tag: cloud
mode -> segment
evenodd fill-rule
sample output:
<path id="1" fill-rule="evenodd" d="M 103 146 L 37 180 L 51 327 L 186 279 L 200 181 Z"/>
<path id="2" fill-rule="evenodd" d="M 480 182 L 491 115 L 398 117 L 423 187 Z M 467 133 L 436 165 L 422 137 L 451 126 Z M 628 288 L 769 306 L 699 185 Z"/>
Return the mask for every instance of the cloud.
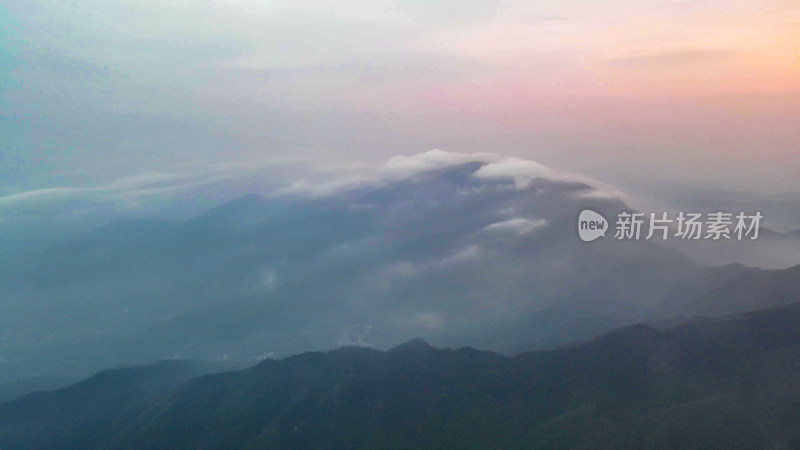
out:
<path id="1" fill-rule="evenodd" d="M 304 179 L 293 182 L 292 184 L 279 190 L 276 194 L 278 196 L 296 194 L 303 194 L 313 196 L 328 196 L 346 190 L 377 183 L 377 179 L 368 176 L 355 173 L 339 178 L 324 180 Z"/>
<path id="2" fill-rule="evenodd" d="M 272 197 L 299 195 L 322 197 L 361 187 L 382 185 L 410 177 L 420 173 L 472 162 L 484 164 L 472 175 L 479 180 L 509 180 L 518 189 L 527 189 L 538 178 L 558 181 L 581 182 L 593 187 L 577 194 L 589 198 L 625 198 L 624 194 L 615 188 L 581 175 L 557 171 L 537 162 L 516 158 L 507 158 L 493 153 L 461 153 L 434 149 L 419 154 L 396 156 L 381 165 L 351 164 L 323 166 L 296 159 L 258 160 L 179 168 L 161 172 L 148 172 L 120 179 L 101 186 L 47 188 L 12 194 L 0 197 L 0 211 L 7 216 L 57 214 L 65 204 L 86 204 L 81 208 L 107 208 L 109 213 L 143 210 L 154 212 L 168 208 L 172 200 L 187 203 L 200 202 L 207 208 L 218 202 L 224 202 L 245 194 L 254 193 Z"/>
<path id="3" fill-rule="evenodd" d="M 515 189 L 527 189 L 535 179 L 585 183 L 588 187 L 573 191 L 571 195 L 586 198 L 626 198 L 618 189 L 580 175 L 557 171 L 537 162 L 518 158 L 508 158 L 492 153 L 461 153 L 434 149 L 419 154 L 396 156 L 379 165 L 356 164 L 321 165 L 298 159 L 256 160 L 216 164 L 184 166 L 122 178 L 101 186 L 61 187 L 20 192 L 0 197 L 0 216 L 4 223 L 27 229 L 31 223 L 50 223 L 69 222 L 72 230 L 89 230 L 119 217 L 153 217 L 182 220 L 202 213 L 213 207 L 248 194 L 257 194 L 270 198 L 297 196 L 322 198 L 361 188 L 384 186 L 422 173 L 477 161 L 481 165 L 472 175 L 474 180 L 510 181 Z M 487 231 L 508 231 L 523 234 L 542 224 L 522 218 L 488 227 Z M 472 193 L 488 186 L 478 185 L 460 189 L 461 193 Z M 353 209 L 374 207 L 368 202 L 363 204 L 357 202 L 352 205 Z"/>
<path id="4" fill-rule="evenodd" d="M 93 220 L 99 219 L 103 220 L 110 214 L 114 214 L 121 208 L 123 200 L 110 194 L 107 189 L 92 187 L 61 187 L 35 190 L 0 197 L 0 221 L 7 222 L 15 222 L 24 227 L 28 226 L 30 220 L 44 219 L 50 222 L 63 222 L 86 219 Z"/>
<path id="5" fill-rule="evenodd" d="M 120 179 L 107 184 L 107 188 L 112 189 L 127 190 L 165 186 L 172 186 L 181 181 L 195 178 L 194 174 L 180 173 L 168 173 L 151 172 Z"/>
<path id="6" fill-rule="evenodd" d="M 278 194 L 306 194 L 314 196 L 323 196 L 335 194 L 344 190 L 390 182 L 410 177 L 423 172 L 445 168 L 450 166 L 472 162 L 485 162 L 500 161 L 502 157 L 489 153 L 462 153 L 445 151 L 438 149 L 433 149 L 419 154 L 394 156 L 383 164 L 376 167 L 359 164 L 353 164 L 334 166 L 333 169 L 322 167 L 311 168 L 310 177 L 296 181 L 279 191 Z"/>
<path id="7" fill-rule="evenodd" d="M 102 191 L 104 189 L 98 188 L 84 188 L 62 187 L 51 188 L 28 191 L 0 197 L 0 206 L 6 206 L 41 201 L 47 201 L 60 200 L 72 197 L 79 197 L 83 194 Z"/>
<path id="8" fill-rule="evenodd" d="M 361 164 L 340 166 L 334 171 L 315 167 L 310 177 L 298 180 L 282 190 L 277 194 L 305 194 L 315 196 L 333 195 L 344 190 L 393 182 L 425 172 L 467 163 L 476 162 L 484 164 L 472 175 L 478 179 L 495 181 L 512 180 L 516 189 L 528 189 L 535 179 L 545 179 L 554 181 L 577 182 L 586 184 L 589 188 L 576 194 L 587 198 L 628 198 L 623 192 L 612 186 L 583 175 L 555 170 L 538 162 L 519 158 L 507 157 L 487 152 L 465 153 L 433 149 L 419 154 L 394 156 L 380 166 L 372 167 Z"/>
<path id="9" fill-rule="evenodd" d="M 455 264 L 469 261 L 474 260 L 478 258 L 481 252 L 480 247 L 476 245 L 472 245 L 454 254 L 441 260 L 440 265 L 446 265 Z"/>
<path id="10" fill-rule="evenodd" d="M 195 194 L 201 188 L 221 183 L 228 185 L 220 191 L 231 191 L 231 196 L 242 195 L 249 193 L 262 193 L 267 190 L 275 190 L 276 186 L 275 175 L 282 173 L 285 168 L 292 164 L 299 165 L 297 161 L 282 159 L 206 165 L 198 167 L 189 167 L 168 172 L 148 172 L 116 180 L 101 186 L 67 187 L 58 187 L 18 192 L 0 197 L 0 212 L 5 214 L 18 213 L 36 214 L 52 207 L 56 208 L 68 202 L 114 203 L 117 208 L 137 209 L 147 205 L 155 205 L 182 194 Z M 239 192 L 232 188 L 236 185 L 251 192 Z"/>
<path id="11" fill-rule="evenodd" d="M 475 172 L 473 176 L 480 179 L 499 181 L 505 180 L 512 181 L 516 189 L 524 190 L 529 188 L 535 180 L 540 179 L 584 184 L 588 188 L 575 193 L 580 198 L 602 198 L 607 199 L 611 198 L 624 199 L 628 198 L 627 194 L 615 187 L 584 175 L 556 170 L 534 161 L 517 158 L 501 158 L 499 161 L 488 163 Z"/>
<path id="12" fill-rule="evenodd" d="M 525 218 L 514 218 L 512 219 L 495 223 L 485 227 L 483 230 L 495 232 L 512 232 L 518 235 L 526 234 L 538 228 L 540 228 L 546 225 L 547 221 L 543 219 L 530 220 Z"/>
<path id="13" fill-rule="evenodd" d="M 543 165 L 533 161 L 514 158 L 507 158 L 500 161 L 487 164 L 480 168 L 474 175 L 477 178 L 485 180 L 512 180 L 517 189 L 526 189 L 531 186 L 532 181 L 538 178 L 545 178 L 553 180 L 557 180 L 564 177 L 560 174 Z"/>
<path id="14" fill-rule="evenodd" d="M 391 178 L 401 178 L 410 176 L 420 172 L 444 168 L 449 166 L 471 162 L 490 162 L 497 161 L 502 158 L 497 155 L 486 153 L 458 153 L 445 151 L 438 149 L 433 149 L 426 152 L 409 156 L 394 156 L 379 169 L 380 173 Z"/>

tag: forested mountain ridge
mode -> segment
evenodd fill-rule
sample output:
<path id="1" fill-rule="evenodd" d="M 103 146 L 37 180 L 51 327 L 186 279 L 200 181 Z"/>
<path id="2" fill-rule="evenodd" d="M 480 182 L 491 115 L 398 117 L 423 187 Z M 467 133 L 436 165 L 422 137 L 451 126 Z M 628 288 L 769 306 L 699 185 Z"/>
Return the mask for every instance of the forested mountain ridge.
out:
<path id="1" fill-rule="evenodd" d="M 242 371 L 203 376 L 184 382 L 166 374 L 173 384 L 156 382 L 155 370 L 137 368 L 116 374 L 117 383 L 109 386 L 101 375 L 60 391 L 33 394 L 0 406 L 0 446 L 7 448 L 351 448 L 793 448 L 800 443 L 800 337 L 800 304 L 720 319 L 698 320 L 662 331 L 643 325 L 626 327 L 565 350 L 529 352 L 510 357 L 473 349 L 439 350 L 418 339 L 384 352 L 360 347 L 347 347 L 326 353 L 310 352 L 279 360 L 268 360 Z M 155 387 L 143 391 L 143 378 Z"/>

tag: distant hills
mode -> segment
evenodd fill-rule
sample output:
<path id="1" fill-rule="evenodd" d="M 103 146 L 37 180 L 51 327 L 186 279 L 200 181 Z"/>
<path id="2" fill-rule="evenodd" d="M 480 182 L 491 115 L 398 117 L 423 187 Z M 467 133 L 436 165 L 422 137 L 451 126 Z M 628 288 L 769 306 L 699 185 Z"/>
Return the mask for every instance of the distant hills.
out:
<path id="1" fill-rule="evenodd" d="M 746 267 L 736 263 L 726 266 L 702 269 L 668 294 L 663 305 L 666 311 L 679 311 L 687 317 L 700 316 L 715 316 L 729 314 L 792 303 L 800 297 L 800 264 L 785 270 L 768 270 Z"/>
<path id="2" fill-rule="evenodd" d="M 644 325 L 628 326 L 568 349 L 522 353 L 512 358 L 474 349 L 439 350 L 418 339 L 384 352 L 365 348 L 347 347 L 325 353 L 309 352 L 279 360 L 268 360 L 246 370 L 197 377 L 192 365 L 176 362 L 104 372 L 66 389 L 33 394 L 0 406 L 0 448 L 32 448 L 316 448 L 643 448 L 726 448 L 796 448 L 800 442 L 800 303 L 721 319 L 697 320 L 661 331 Z"/>

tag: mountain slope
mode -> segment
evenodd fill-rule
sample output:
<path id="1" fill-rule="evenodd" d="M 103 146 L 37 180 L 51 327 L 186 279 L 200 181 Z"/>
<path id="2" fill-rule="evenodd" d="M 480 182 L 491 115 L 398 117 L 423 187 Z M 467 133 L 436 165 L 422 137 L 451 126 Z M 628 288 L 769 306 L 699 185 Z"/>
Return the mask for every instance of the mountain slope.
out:
<path id="1" fill-rule="evenodd" d="M 139 414 L 124 423 L 82 422 L 67 412 L 38 445 L 53 449 L 67 442 L 89 448 L 616 448 L 790 448 L 800 445 L 800 391 L 795 380 L 800 376 L 800 304 L 723 319 L 698 321 L 663 331 L 640 325 L 624 328 L 566 350 L 525 353 L 511 358 L 473 349 L 437 350 L 419 339 L 385 352 L 351 346 L 327 353 L 307 353 L 276 361 L 267 361 L 244 371 L 205 376 L 151 398 L 146 406 L 134 403 Z M 0 444 L 5 448 L 23 448 L 31 436 L 16 430 L 38 430 L 40 418 L 31 412 L 38 399 L 27 397 L 0 407 Z M 45 395 L 52 408 L 75 409 L 71 403 L 62 401 L 75 387 Z M 84 441 L 64 441 L 57 430 L 84 430 L 94 438 Z M 132 403 L 124 400 L 115 407 L 127 411 Z"/>
<path id="2" fill-rule="evenodd" d="M 80 380 L 79 379 L 52 377 L 33 377 L 23 379 L 13 382 L 0 385 L 0 403 L 6 402 L 23 396 L 30 393 L 40 391 L 54 390 L 71 385 Z"/>
<path id="3" fill-rule="evenodd" d="M 687 317 L 702 316 L 717 316 L 783 305 L 800 300 L 800 265 L 783 270 L 766 270 L 743 266 L 739 264 L 732 264 L 726 266 L 702 269 L 666 295 L 661 315 L 683 315 Z"/>
<path id="4" fill-rule="evenodd" d="M 107 370 L 69 387 L 53 391 L 36 392 L 0 405 L 0 419 L 4 430 L 0 438 L 0 449 L 10 445 L 32 448 L 77 448 L 100 445 L 113 435 L 112 431 L 136 417 L 144 408 L 179 385 L 201 375 L 220 371 L 233 366 L 197 361 L 175 360 L 144 366 Z"/>

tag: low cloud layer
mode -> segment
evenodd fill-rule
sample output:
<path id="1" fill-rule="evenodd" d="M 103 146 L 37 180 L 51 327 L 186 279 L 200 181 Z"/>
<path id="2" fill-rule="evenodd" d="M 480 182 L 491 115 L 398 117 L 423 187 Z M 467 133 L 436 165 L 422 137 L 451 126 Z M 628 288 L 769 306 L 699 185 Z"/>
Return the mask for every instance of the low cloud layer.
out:
<path id="1" fill-rule="evenodd" d="M 315 165 L 299 160 L 270 160 L 220 164 L 167 172 L 150 172 L 117 180 L 103 186 L 50 188 L 20 192 L 0 197 L 0 213 L 5 220 L 53 216 L 63 212 L 65 204 L 76 204 L 79 209 L 97 212 L 99 217 L 106 218 L 113 214 L 128 215 L 142 213 L 152 216 L 169 218 L 175 211 L 173 202 L 181 202 L 180 211 L 191 210 L 196 213 L 246 194 L 256 194 L 266 196 L 300 195 L 325 196 L 360 187 L 383 185 L 429 171 L 470 162 L 486 163 L 473 175 L 478 179 L 511 181 L 519 189 L 527 188 L 537 178 L 588 183 L 592 186 L 603 185 L 598 181 L 578 175 L 559 172 L 535 162 L 488 153 L 457 153 L 435 149 L 412 156 L 397 156 L 378 166 L 362 164 L 334 165 Z M 607 195 L 623 196 L 619 191 L 609 189 Z M 196 202 L 194 209 L 186 207 Z"/>

